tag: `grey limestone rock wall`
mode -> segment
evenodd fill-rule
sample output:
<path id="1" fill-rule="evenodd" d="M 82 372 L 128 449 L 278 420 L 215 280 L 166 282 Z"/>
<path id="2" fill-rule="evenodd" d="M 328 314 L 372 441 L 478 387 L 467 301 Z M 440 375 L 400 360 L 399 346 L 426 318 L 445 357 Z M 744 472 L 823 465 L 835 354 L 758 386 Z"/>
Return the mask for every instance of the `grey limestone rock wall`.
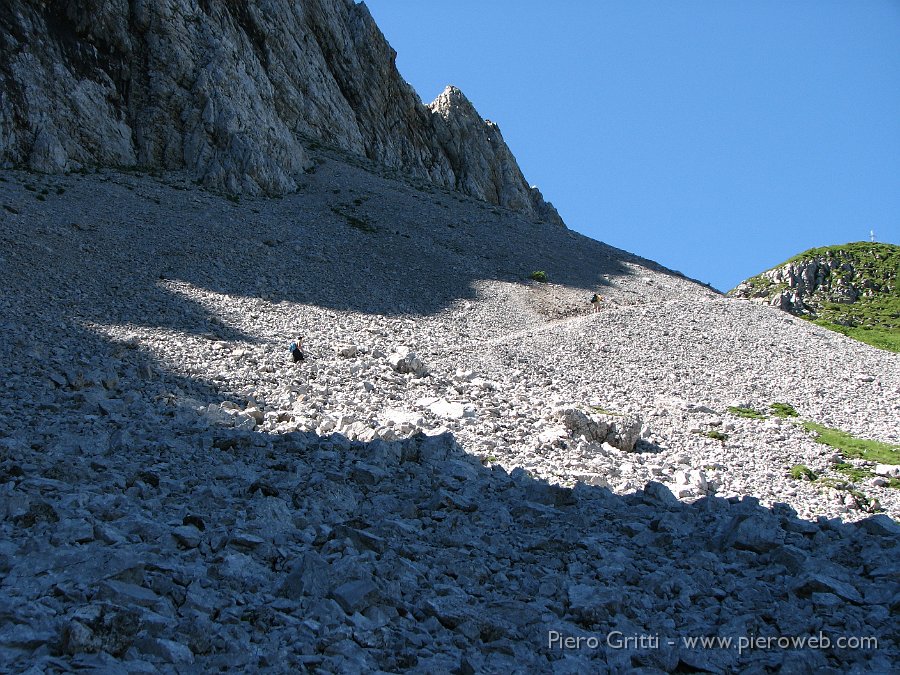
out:
<path id="1" fill-rule="evenodd" d="M 397 72 L 394 53 L 363 3 L 339 0 L 8 0 L 0 6 L 0 164 L 56 173 L 93 165 L 187 170 L 208 187 L 237 193 L 282 194 L 296 189 L 302 172 L 311 164 L 303 144 L 312 138 L 381 164 L 546 221 L 561 223 L 557 213 L 525 179 L 496 126 L 483 120 L 458 89 L 449 88 L 427 107 Z"/>

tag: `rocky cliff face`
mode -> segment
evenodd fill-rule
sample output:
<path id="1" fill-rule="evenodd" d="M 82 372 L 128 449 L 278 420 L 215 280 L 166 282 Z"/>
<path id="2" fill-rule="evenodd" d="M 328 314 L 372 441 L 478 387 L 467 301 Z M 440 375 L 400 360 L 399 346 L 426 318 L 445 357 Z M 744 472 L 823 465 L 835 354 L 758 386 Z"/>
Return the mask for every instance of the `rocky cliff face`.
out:
<path id="1" fill-rule="evenodd" d="M 432 124 L 443 154 L 448 159 L 458 189 L 489 202 L 504 205 L 514 210 L 536 215 L 540 220 L 562 223 L 555 209 L 545 201 L 537 188 L 529 186 L 501 134 L 499 127 L 489 120 L 483 120 L 469 101 L 457 87 L 449 86 L 427 107 L 432 113 Z"/>
<path id="2" fill-rule="evenodd" d="M 254 194 L 282 194 L 297 189 L 298 180 L 309 164 L 303 145 L 313 139 L 539 219 L 561 223 L 557 212 L 526 182 L 496 126 L 483 120 L 457 89 L 449 88 L 432 104 L 425 107 L 394 66 L 395 55 L 364 5 L 348 0 L 222 0 L 84 0 L 80 2 L 8 0 L 0 11 L 0 164 L 54 173 L 96 165 L 188 170 L 205 185 L 216 189 Z"/>
<path id="3" fill-rule="evenodd" d="M 861 242 L 840 246 L 812 249 L 795 257 L 783 264 L 745 281 L 729 292 L 730 296 L 763 301 L 797 315 L 821 318 L 848 325 L 857 325 L 870 309 L 889 311 L 895 303 L 900 302 L 897 275 L 900 268 L 900 247 L 894 245 Z"/>

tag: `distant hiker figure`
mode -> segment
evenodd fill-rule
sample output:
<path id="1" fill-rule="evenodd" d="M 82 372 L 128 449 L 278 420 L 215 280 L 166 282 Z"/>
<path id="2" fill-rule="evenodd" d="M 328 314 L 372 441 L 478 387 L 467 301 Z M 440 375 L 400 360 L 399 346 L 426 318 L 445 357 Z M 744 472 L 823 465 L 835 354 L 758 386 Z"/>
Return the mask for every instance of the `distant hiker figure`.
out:
<path id="1" fill-rule="evenodd" d="M 593 306 L 593 310 L 595 313 L 600 311 L 601 304 L 603 300 L 602 296 L 595 293 L 591 299 L 591 302 Z"/>
<path id="2" fill-rule="evenodd" d="M 302 341 L 302 336 L 298 336 L 295 341 L 291 343 L 289 348 L 293 359 L 293 362 L 296 363 L 304 361 L 304 357 Z"/>

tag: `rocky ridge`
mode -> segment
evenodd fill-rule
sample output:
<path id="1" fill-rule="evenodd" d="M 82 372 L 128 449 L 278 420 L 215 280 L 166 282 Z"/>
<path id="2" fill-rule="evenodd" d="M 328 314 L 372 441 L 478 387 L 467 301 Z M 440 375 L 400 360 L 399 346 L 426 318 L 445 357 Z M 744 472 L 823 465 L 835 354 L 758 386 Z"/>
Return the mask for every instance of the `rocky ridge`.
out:
<path id="1" fill-rule="evenodd" d="M 741 283 L 728 294 L 732 297 L 759 300 L 799 316 L 828 318 L 849 325 L 855 325 L 850 318 L 834 317 L 844 308 L 858 303 L 862 306 L 878 300 L 900 297 L 897 277 L 900 266 L 900 247 L 890 244 L 858 242 L 848 245 L 812 249 L 796 256 L 787 262 Z"/>
<path id="2" fill-rule="evenodd" d="M 308 148 L 324 143 L 420 179 L 451 188 L 547 222 L 561 224 L 558 214 L 525 180 L 496 126 L 483 120 L 459 91 L 451 87 L 427 107 L 395 69 L 395 55 L 364 5 L 350 0 L 274 0 L 267 2 L 115 2 L 45 3 L 11 0 L 0 9 L 0 163 L 55 174 L 97 166 L 164 170 L 185 169 L 205 186 L 234 194 L 279 195 L 294 192 L 311 166 Z"/>
<path id="3" fill-rule="evenodd" d="M 727 406 L 790 402 L 804 418 L 891 443 L 900 443 L 898 358 L 763 306 L 729 300 L 651 263 L 560 228 L 545 228 L 484 202 L 371 174 L 327 151 L 315 151 L 298 193 L 279 200 L 226 200 L 195 188 L 187 176 L 108 173 L 59 177 L 10 172 L 0 174 L 0 373 L 6 385 L 0 392 L 0 661 L 13 670 L 144 672 L 226 668 L 263 671 L 568 672 L 783 670 L 889 672 L 900 654 L 896 624 L 900 503 L 894 490 L 874 479 L 858 487 L 867 497 L 786 476 L 794 462 L 828 474 L 835 454 L 789 421 L 729 416 Z M 776 638 L 876 638 L 879 648 L 779 649 Z M 699 636 L 768 638 L 767 647 L 701 649 L 684 639 Z M 291 364 L 285 345 L 298 332 L 306 334 L 307 362 Z M 599 290 L 607 300 L 601 313 L 590 314 L 588 298 Z M 553 635 L 583 639 L 579 650 L 551 642 Z M 524 281 L 533 269 L 546 269 L 550 285 Z M 629 645 L 610 643 L 610 635 L 634 638 Z"/>

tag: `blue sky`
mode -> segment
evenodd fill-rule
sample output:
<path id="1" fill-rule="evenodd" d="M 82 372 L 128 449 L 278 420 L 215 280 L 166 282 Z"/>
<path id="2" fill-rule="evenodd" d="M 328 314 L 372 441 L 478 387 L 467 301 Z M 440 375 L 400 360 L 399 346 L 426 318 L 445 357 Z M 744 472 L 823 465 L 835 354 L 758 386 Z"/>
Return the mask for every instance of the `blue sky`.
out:
<path id="1" fill-rule="evenodd" d="M 672 2 L 640 0 L 496 1 L 366 0 L 366 4 L 398 55 L 397 68 L 427 103 L 449 84 L 458 85 L 484 117 L 496 121 L 527 177 L 556 206 L 570 228 L 648 258 L 723 290 L 808 248 L 868 239 L 872 229 L 880 242 L 900 243 L 900 0 L 759 0 L 755 1 L 691 0 Z"/>

